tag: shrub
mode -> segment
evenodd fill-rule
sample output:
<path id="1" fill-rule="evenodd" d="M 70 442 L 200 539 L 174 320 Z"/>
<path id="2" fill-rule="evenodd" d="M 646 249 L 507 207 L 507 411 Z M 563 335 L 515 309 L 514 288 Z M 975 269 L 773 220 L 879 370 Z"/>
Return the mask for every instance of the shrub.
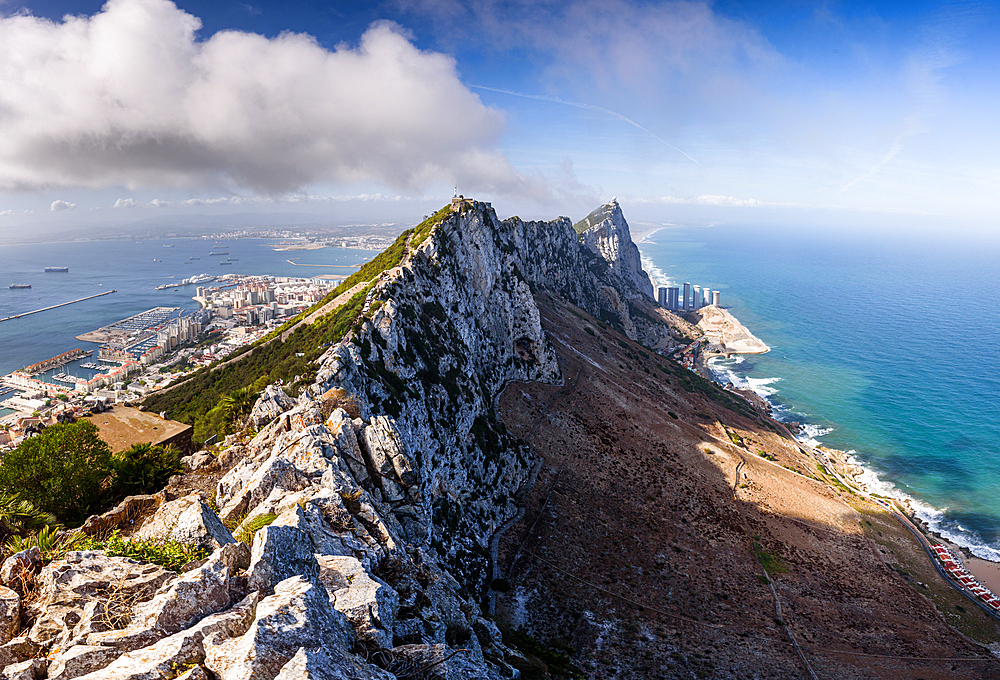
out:
<path id="1" fill-rule="evenodd" d="M 55 526 L 47 526 L 41 528 L 37 533 L 24 536 L 13 536 L 4 545 L 4 552 L 9 555 L 37 546 L 41 552 L 42 558 L 45 563 L 64 557 L 67 552 L 76 548 L 83 542 L 84 536 L 79 533 L 72 533 L 59 537 L 59 529 Z"/>
<path id="2" fill-rule="evenodd" d="M 111 452 L 109 446 L 98 437 L 98 427 L 89 421 L 82 420 L 74 423 L 52 425 L 37 436 L 27 439 L 0 461 L 0 491 L 12 493 L 29 502 L 39 509 L 52 514 L 60 521 L 70 526 L 76 526 L 88 516 L 102 507 L 105 497 L 105 481 L 110 474 Z"/>
<path id="3" fill-rule="evenodd" d="M 210 553 L 209 549 L 175 541 L 160 541 L 153 539 L 132 539 L 122 537 L 117 529 L 103 540 L 89 537 L 80 542 L 77 549 L 84 550 L 102 550 L 109 556 L 118 556 L 130 558 L 140 562 L 153 563 L 179 573 L 184 565 L 192 561 L 206 558 Z"/>
<path id="4" fill-rule="evenodd" d="M 277 517 L 277 514 L 265 513 L 252 519 L 239 531 L 233 536 L 236 541 L 244 543 L 251 546 L 256 532 L 274 522 Z"/>
<path id="5" fill-rule="evenodd" d="M 154 493 L 165 486 L 169 477 L 182 471 L 180 460 L 180 451 L 172 445 L 159 446 L 146 443 L 134 445 L 112 456 L 110 466 L 113 473 L 109 481 L 109 493 L 111 500 L 115 501 L 131 495 Z"/>
<path id="6" fill-rule="evenodd" d="M 48 527 L 58 527 L 58 523 L 54 515 L 40 510 L 28 501 L 24 500 L 13 494 L 0 494 L 0 541 L 5 541 L 12 536 L 25 536 L 36 530 Z"/>

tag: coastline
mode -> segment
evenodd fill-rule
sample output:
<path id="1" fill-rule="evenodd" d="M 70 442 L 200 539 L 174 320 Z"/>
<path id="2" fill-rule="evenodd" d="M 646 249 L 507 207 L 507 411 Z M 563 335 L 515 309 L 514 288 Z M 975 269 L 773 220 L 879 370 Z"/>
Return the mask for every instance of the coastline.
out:
<path id="1" fill-rule="evenodd" d="M 986 546 L 977 546 L 968 541 L 956 540 L 955 535 L 944 535 L 930 515 L 931 512 L 943 515 L 940 510 L 898 489 L 894 484 L 881 479 L 876 471 L 865 465 L 856 457 L 855 452 L 829 448 L 816 441 L 812 432 L 790 432 L 787 424 L 774 416 L 774 405 L 768 398 L 769 394 L 762 394 L 749 383 L 744 386 L 733 385 L 731 391 L 741 396 L 762 413 L 761 403 L 769 405 L 771 412 L 764 414 L 778 424 L 796 441 L 800 443 L 820 465 L 828 466 L 835 473 L 864 494 L 892 498 L 905 510 L 905 514 L 919 531 L 930 541 L 941 543 L 953 551 L 972 575 L 995 594 L 1000 595 L 1000 560 L 993 561 L 974 554 L 973 549 L 993 549 Z M 760 353 L 752 351 L 747 352 L 734 351 L 723 354 L 699 353 L 696 365 L 698 373 L 724 387 L 726 383 L 708 363 L 712 358 L 730 358 L 735 355 Z M 753 337 L 731 313 L 727 313 L 737 325 Z M 918 508 L 926 507 L 927 511 L 921 512 Z"/>

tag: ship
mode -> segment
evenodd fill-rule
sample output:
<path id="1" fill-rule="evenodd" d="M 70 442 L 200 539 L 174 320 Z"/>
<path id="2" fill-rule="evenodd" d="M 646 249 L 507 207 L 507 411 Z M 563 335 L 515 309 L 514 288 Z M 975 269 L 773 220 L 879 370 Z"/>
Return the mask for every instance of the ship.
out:
<path id="1" fill-rule="evenodd" d="M 30 289 L 33 287 L 29 284 L 10 284 L 9 288 L 12 289 Z"/>
<path id="2" fill-rule="evenodd" d="M 220 252 L 210 252 L 209 254 L 210 256 L 214 256 L 229 255 L 228 251 L 222 251 Z"/>
<path id="3" fill-rule="evenodd" d="M 69 272 L 69 267 L 45 267 L 44 271 L 47 273 L 60 272 Z"/>
<path id="4" fill-rule="evenodd" d="M 188 259 L 193 260 L 200 260 L 200 258 L 198 257 L 191 257 Z"/>
<path id="5" fill-rule="evenodd" d="M 227 260 L 231 262 L 236 261 L 238 261 L 238 258 L 227 258 Z"/>
<path id="6" fill-rule="evenodd" d="M 221 267 L 222 266 L 231 265 L 232 263 L 233 262 L 224 261 L 219 263 Z"/>

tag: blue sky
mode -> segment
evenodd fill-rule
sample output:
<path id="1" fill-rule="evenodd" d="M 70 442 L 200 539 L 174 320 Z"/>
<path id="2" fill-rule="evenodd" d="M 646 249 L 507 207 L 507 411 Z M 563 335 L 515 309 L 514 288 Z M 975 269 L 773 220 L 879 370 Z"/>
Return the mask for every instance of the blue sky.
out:
<path id="1" fill-rule="evenodd" d="M 632 221 L 706 223 L 726 221 L 826 229 L 995 234 L 1000 205 L 1000 138 L 997 134 L 998 10 L 991 3 L 643 2 L 604 0 L 561 2 L 413 0 L 361 3 L 116 0 L 109 2 L 0 2 L 0 234 L 47 223 L 127 222 L 162 215 L 287 211 L 351 221 L 411 221 L 446 200 L 454 183 L 464 193 L 492 201 L 502 215 L 577 217 L 616 194 Z"/>

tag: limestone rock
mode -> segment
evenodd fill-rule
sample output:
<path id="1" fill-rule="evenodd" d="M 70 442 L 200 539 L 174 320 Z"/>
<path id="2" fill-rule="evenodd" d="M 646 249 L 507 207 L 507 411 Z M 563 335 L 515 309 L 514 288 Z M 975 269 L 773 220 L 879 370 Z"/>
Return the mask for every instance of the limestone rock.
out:
<path id="1" fill-rule="evenodd" d="M 206 615 L 222 610 L 230 605 L 229 592 L 229 568 L 222 558 L 222 551 L 218 551 L 205 565 L 181 576 L 162 588 L 151 600 L 140 607 L 135 616 L 136 627 L 153 629 L 169 635 L 188 627 Z"/>
<path id="2" fill-rule="evenodd" d="M 431 666 L 425 676 L 437 680 L 496 680 L 500 676 L 483 662 L 476 659 L 468 652 L 455 650 L 443 644 L 416 644 L 397 647 L 393 649 L 394 654 L 411 662 L 420 668 Z"/>
<path id="3" fill-rule="evenodd" d="M 320 568 L 320 581 L 326 586 L 335 609 L 343 613 L 354 627 L 359 637 L 383 648 L 393 648 L 393 625 L 399 604 L 398 594 L 389 586 L 379 579 L 368 574 L 359 560 L 353 557 L 322 555 L 316 555 Z"/>
<path id="4" fill-rule="evenodd" d="M 165 638 L 153 645 L 124 654 L 105 668 L 81 677 L 86 680 L 162 680 L 175 677 L 177 667 L 202 662 L 205 657 L 205 639 L 213 635 L 219 641 L 244 634 L 253 621 L 258 601 L 257 594 L 253 593 L 229 610 L 206 617 L 192 627 Z"/>
<path id="5" fill-rule="evenodd" d="M 176 680 L 211 680 L 202 666 L 199 665 L 192 668 L 176 678 Z"/>
<path id="6" fill-rule="evenodd" d="M 311 580 L 317 579 L 319 570 L 310 537 L 303 530 L 290 526 L 267 526 L 257 532 L 254 542 L 248 574 L 248 588 L 269 595 L 277 584 L 293 576 L 300 575 Z"/>
<path id="7" fill-rule="evenodd" d="M 195 453 L 181 458 L 180 461 L 188 471 L 192 471 L 200 469 L 212 463 L 215 459 L 211 454 L 206 451 L 199 451 Z"/>
<path id="8" fill-rule="evenodd" d="M 140 538 L 177 541 L 183 543 L 195 544 L 203 548 L 214 549 L 234 542 L 231 532 L 224 526 L 218 517 L 195 493 L 163 504 L 157 509 L 156 513 L 145 521 L 135 535 Z"/>
<path id="9" fill-rule="evenodd" d="M 101 535 L 121 525 L 133 522 L 136 518 L 144 516 L 151 510 L 156 508 L 163 502 L 164 498 L 162 492 L 158 494 L 129 496 L 111 510 L 100 515 L 94 515 L 88 518 L 80 528 L 81 532 L 90 536 Z"/>
<path id="10" fill-rule="evenodd" d="M 7 558 L 0 567 L 0 582 L 5 586 L 17 589 L 22 578 L 29 572 L 36 574 L 40 571 L 43 565 L 40 551 L 37 545 L 14 554 Z"/>
<path id="11" fill-rule="evenodd" d="M 36 655 L 40 651 L 41 647 L 25 636 L 21 636 L 13 639 L 0 647 L 0 669 L 12 664 L 26 660 Z"/>
<path id="12" fill-rule="evenodd" d="M 20 604 L 21 600 L 18 593 L 6 587 L 0 586 L 0 645 L 8 643 L 17 633 L 20 627 Z"/>
<path id="13" fill-rule="evenodd" d="M 4 680 L 40 680 L 45 677 L 45 673 L 47 666 L 45 659 L 31 659 L 25 661 L 3 667 L 0 676 Z"/>
<path id="14" fill-rule="evenodd" d="M 395 680 L 395 676 L 372 665 L 362 663 L 355 657 L 348 657 L 334 650 L 300 648 L 296 653 L 282 668 L 274 680 Z"/>
<path id="15" fill-rule="evenodd" d="M 48 669 L 48 679 L 53 680 L 70 680 L 104 668 L 123 653 L 113 647 L 95 646 L 82 644 L 73 646 L 59 653 L 51 659 Z"/>
<path id="16" fill-rule="evenodd" d="M 40 595 L 29 609 L 38 616 L 29 634 L 31 640 L 43 645 L 60 638 L 67 640 L 72 638 L 88 604 L 107 599 L 112 592 L 117 600 L 140 603 L 150 599 L 163 585 L 177 578 L 177 574 L 156 565 L 139 563 L 124 557 L 109 557 L 99 551 L 76 551 L 67 553 L 64 559 L 51 562 L 39 575 Z"/>
<path id="17" fill-rule="evenodd" d="M 335 439 L 337 449 L 355 480 L 357 484 L 363 484 L 368 478 L 368 472 L 364 460 L 364 456 L 359 446 L 352 421 L 342 408 L 337 408 L 331 414 L 326 423 L 328 429 Z"/>
<path id="18" fill-rule="evenodd" d="M 353 646 L 354 634 L 344 616 L 331 607 L 326 591 L 320 584 L 301 576 L 295 576 L 281 582 L 275 586 L 273 595 L 261 600 L 256 612 L 256 618 L 248 630 L 242 637 L 224 641 L 213 638 L 206 640 L 205 666 L 222 680 L 261 680 L 274 678 L 300 648 L 335 650 L 348 650 Z"/>
<path id="19" fill-rule="evenodd" d="M 295 405 L 295 401 L 284 393 L 280 386 L 269 385 L 263 391 L 252 409 L 250 416 L 250 421 L 254 428 L 257 429 L 282 413 L 290 409 Z"/>
<path id="20" fill-rule="evenodd" d="M 631 239 L 628 225 L 616 200 L 612 201 L 598 208 L 577 225 L 577 230 L 586 227 L 581 236 L 585 245 L 607 262 L 614 273 L 631 283 L 648 296 L 653 298 L 653 287 L 648 275 L 643 269 L 639 251 Z"/>

